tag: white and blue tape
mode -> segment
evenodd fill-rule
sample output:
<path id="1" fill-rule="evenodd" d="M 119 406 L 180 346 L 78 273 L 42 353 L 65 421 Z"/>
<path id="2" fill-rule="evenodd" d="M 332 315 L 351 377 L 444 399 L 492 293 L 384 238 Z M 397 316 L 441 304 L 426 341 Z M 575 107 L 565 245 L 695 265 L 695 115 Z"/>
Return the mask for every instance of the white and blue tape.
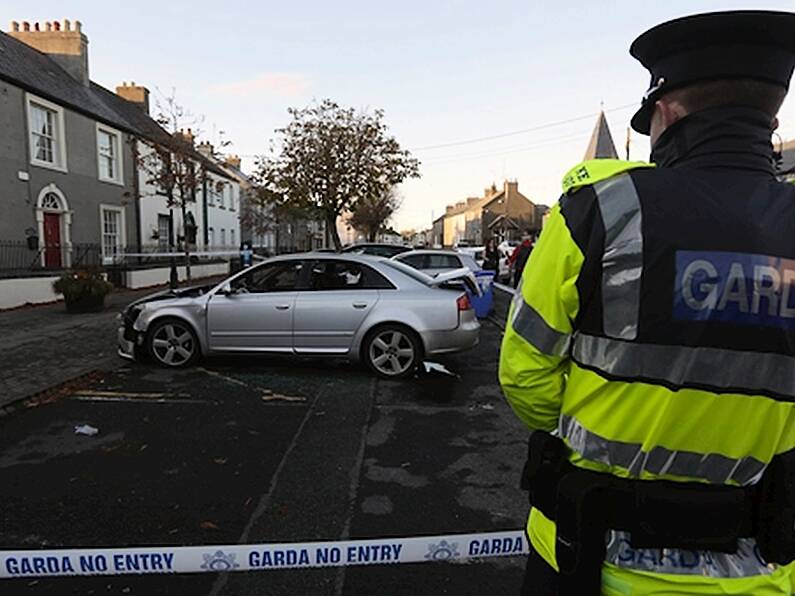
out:
<path id="1" fill-rule="evenodd" d="M 165 547 L 0 551 L 0 578 L 97 575 L 187 573 L 290 569 L 444 561 L 449 562 L 527 554 L 529 549 L 524 531 L 499 532 L 325 542 Z"/>

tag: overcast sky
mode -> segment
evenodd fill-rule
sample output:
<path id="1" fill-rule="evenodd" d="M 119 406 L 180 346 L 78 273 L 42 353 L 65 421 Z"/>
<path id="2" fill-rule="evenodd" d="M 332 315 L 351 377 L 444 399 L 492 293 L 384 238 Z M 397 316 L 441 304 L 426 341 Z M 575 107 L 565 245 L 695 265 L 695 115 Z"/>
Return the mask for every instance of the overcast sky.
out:
<path id="1" fill-rule="evenodd" d="M 66 15 L 63 0 L 4 0 L 2 10 L 8 20 L 81 20 L 88 39 L 91 79 L 109 88 L 130 80 L 167 93 L 174 87 L 179 102 L 206 118 L 203 127 L 210 139 L 221 129 L 233 143 L 230 150 L 244 156 L 244 169 L 253 167 L 253 156 L 264 152 L 275 129 L 288 122 L 287 109 L 327 97 L 357 108 L 382 108 L 394 136 L 422 160 L 422 178 L 403 184 L 404 205 L 395 222 L 397 229 L 428 227 L 447 204 L 481 194 L 487 185 L 517 178 L 520 190 L 535 202 L 550 204 L 557 199 L 561 174 L 581 160 L 602 102 L 618 149 L 622 155 L 628 121 L 648 82 L 648 73 L 628 55 L 627 48 L 636 35 L 661 21 L 699 11 L 745 8 L 793 9 L 793 0 L 752 2 L 716 0 L 649 2 L 574 0 L 568 2 L 452 0 L 243 2 L 138 0 L 127 3 L 71 1 Z M 789 98 L 780 114 L 782 137 L 795 138 L 795 100 Z M 633 133 L 630 156 L 635 160 L 648 158 L 648 141 Z M 459 143 L 504 134 L 493 140 Z M 545 125 L 574 119 L 567 124 L 538 128 Z"/>

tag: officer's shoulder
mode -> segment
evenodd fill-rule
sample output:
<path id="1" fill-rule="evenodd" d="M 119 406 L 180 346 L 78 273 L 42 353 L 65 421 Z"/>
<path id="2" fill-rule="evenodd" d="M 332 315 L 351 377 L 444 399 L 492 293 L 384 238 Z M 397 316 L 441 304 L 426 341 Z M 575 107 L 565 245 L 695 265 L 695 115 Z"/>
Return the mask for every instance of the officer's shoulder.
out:
<path id="1" fill-rule="evenodd" d="M 584 161 L 569 170 L 564 176 L 562 182 L 563 195 L 568 195 L 583 187 L 592 185 L 596 183 L 630 171 L 646 168 L 653 168 L 654 164 L 637 161 L 630 161 L 615 159 L 594 159 Z"/>

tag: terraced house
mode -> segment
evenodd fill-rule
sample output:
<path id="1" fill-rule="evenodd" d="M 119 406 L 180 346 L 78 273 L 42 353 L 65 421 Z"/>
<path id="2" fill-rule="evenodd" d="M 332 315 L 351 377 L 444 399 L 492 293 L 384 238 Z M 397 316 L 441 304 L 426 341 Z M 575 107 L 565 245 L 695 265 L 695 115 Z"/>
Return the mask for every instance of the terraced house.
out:
<path id="1" fill-rule="evenodd" d="M 196 225 L 196 247 L 212 244 L 207 202 L 212 197 L 209 213 L 221 212 L 215 192 L 227 192 L 222 226 L 226 243 L 235 243 L 239 240 L 238 182 L 217 163 L 195 151 L 197 166 L 207 172 L 208 184 L 196 191 L 184 222 L 179 213 L 170 213 L 163 197 L 148 198 L 141 190 L 147 184 L 133 154 L 155 145 L 168 146 L 175 139 L 149 115 L 149 91 L 143 86 L 123 84 L 114 93 L 89 79 L 88 40 L 78 20 L 40 23 L 12 22 L 8 33 L 0 33 L 0 275 L 24 274 L 79 266 L 109 264 L 121 251 L 139 251 L 148 244 L 168 246 L 162 235 L 172 240 L 185 233 L 184 224 Z"/>

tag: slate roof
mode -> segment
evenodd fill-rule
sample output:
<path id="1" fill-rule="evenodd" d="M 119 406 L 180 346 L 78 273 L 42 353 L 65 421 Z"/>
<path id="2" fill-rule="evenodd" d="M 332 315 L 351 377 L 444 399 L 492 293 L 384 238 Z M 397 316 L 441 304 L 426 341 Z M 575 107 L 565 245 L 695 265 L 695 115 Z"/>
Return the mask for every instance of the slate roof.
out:
<path id="1" fill-rule="evenodd" d="M 618 155 L 609 128 L 604 112 L 600 111 L 597 121 L 595 126 L 587 149 L 585 153 L 584 160 L 604 158 L 610 158 L 617 159 Z"/>
<path id="2" fill-rule="evenodd" d="M 0 31 L 0 80 L 6 81 L 59 105 L 121 130 L 162 145 L 172 145 L 178 141 L 135 104 L 124 99 L 113 92 L 93 82 L 87 87 L 76 80 L 47 55 Z M 229 174 L 196 151 L 195 158 L 215 173 L 231 179 Z"/>

